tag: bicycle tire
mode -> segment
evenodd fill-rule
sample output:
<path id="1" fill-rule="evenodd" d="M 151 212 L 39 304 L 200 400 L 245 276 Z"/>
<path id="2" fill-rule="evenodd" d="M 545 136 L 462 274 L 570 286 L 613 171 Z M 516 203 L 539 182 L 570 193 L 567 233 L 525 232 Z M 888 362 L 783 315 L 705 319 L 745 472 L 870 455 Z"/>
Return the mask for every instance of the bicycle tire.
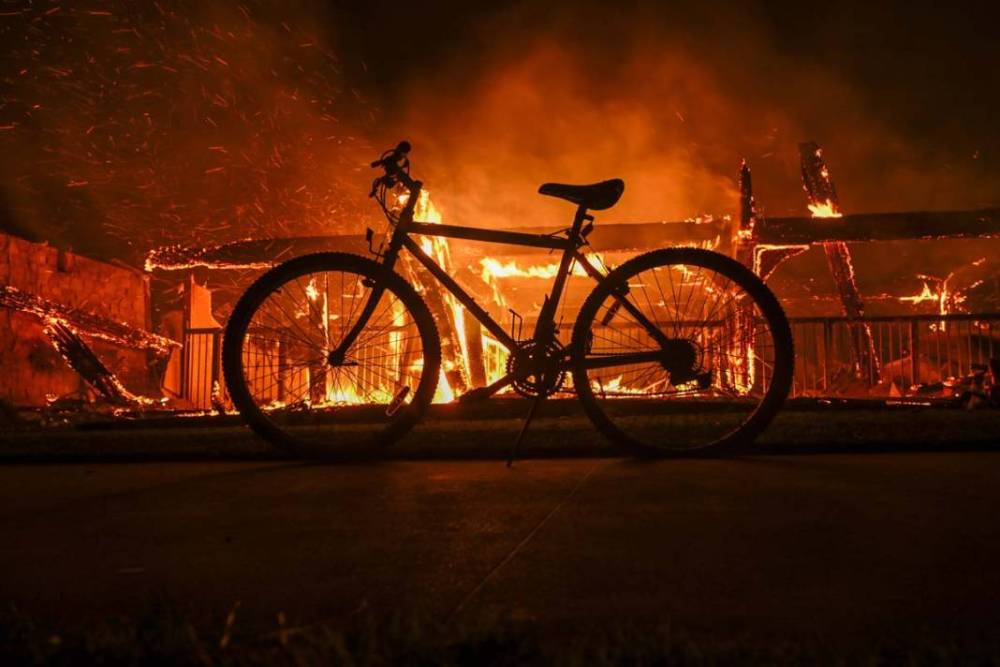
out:
<path id="1" fill-rule="evenodd" d="M 274 446 L 300 457 L 328 459 L 346 458 L 353 459 L 381 455 L 387 447 L 402 437 L 420 420 L 433 398 L 437 384 L 441 360 L 439 335 L 430 312 L 412 285 L 396 273 L 366 258 L 352 254 L 331 252 L 305 255 L 280 264 L 263 274 L 245 291 L 236 304 L 225 329 L 222 352 L 223 371 L 227 389 L 233 404 L 251 429 Z M 305 440 L 272 419 L 254 397 L 244 374 L 244 347 L 249 327 L 256 313 L 270 296 L 295 279 L 319 272 L 339 272 L 355 274 L 396 296 L 413 319 L 422 345 L 423 359 L 418 383 L 412 399 L 389 419 L 383 428 L 363 437 L 361 445 L 345 449 L 338 449 L 335 442 L 321 443 Z"/>
<path id="2" fill-rule="evenodd" d="M 790 391 L 794 364 L 794 349 L 791 329 L 780 303 L 768 287 L 752 272 L 738 261 L 715 252 L 694 248 L 671 248 L 649 252 L 629 260 L 612 271 L 605 281 L 596 286 L 584 302 L 574 325 L 571 362 L 576 392 L 586 412 L 599 431 L 630 454 L 641 457 L 650 457 L 734 452 L 747 445 L 760 435 L 776 416 Z M 678 266 L 685 267 L 701 267 L 715 272 L 731 281 L 749 296 L 767 324 L 774 341 L 773 371 L 769 385 L 752 413 L 733 430 L 722 436 L 692 447 L 672 448 L 668 433 L 663 434 L 664 439 L 656 443 L 637 437 L 620 426 L 608 414 L 609 401 L 599 401 L 585 363 L 592 342 L 600 306 L 616 291 L 628 286 L 628 281 L 646 271 Z"/>

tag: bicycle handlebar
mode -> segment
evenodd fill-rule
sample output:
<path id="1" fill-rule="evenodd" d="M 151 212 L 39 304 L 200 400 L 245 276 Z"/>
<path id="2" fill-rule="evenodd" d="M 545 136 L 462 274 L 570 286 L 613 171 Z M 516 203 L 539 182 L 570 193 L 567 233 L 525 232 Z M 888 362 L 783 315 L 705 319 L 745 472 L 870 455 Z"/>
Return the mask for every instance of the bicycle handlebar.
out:
<path id="1" fill-rule="evenodd" d="M 408 155 L 411 149 L 411 144 L 407 141 L 403 140 L 394 148 L 386 151 L 376 160 L 371 163 L 370 167 L 384 169 L 385 174 L 375 179 L 369 196 L 375 197 L 380 187 L 393 188 L 398 182 L 412 192 L 420 188 L 420 183 L 412 179 L 409 174 L 409 164 Z"/>
<path id="2" fill-rule="evenodd" d="M 402 140 L 395 148 L 384 152 L 380 158 L 372 162 L 370 166 L 373 168 L 383 167 L 390 173 L 394 168 L 398 169 L 402 160 L 406 159 L 411 149 L 411 145 L 408 141 Z"/>

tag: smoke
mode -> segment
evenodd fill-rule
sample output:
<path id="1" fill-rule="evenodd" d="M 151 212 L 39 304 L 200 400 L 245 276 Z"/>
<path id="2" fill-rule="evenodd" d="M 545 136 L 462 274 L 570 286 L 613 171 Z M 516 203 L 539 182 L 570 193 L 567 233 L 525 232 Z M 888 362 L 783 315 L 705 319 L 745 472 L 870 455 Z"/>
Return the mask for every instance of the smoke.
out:
<path id="1" fill-rule="evenodd" d="M 626 192 L 620 204 L 601 218 L 620 221 L 680 219 L 703 213 L 736 214 L 736 175 L 741 158 L 750 160 L 759 204 L 771 215 L 807 215 L 799 179 L 798 143 L 814 139 L 824 146 L 846 212 L 980 206 L 998 201 L 998 174 L 986 172 L 971 151 L 957 162 L 953 147 L 929 144 L 924 137 L 901 133 L 890 116 L 841 73 L 780 48 L 783 39 L 746 8 L 670 10 L 652 5 L 631 5 L 617 15 L 598 5 L 584 3 L 543 10 L 535 4 L 524 3 L 477 20 L 443 61 L 411 78 L 400 98 L 392 130 L 415 141 L 414 165 L 451 222 L 495 226 L 565 222 L 570 211 L 534 193 L 545 181 L 588 182 L 615 177 L 625 178 Z"/>

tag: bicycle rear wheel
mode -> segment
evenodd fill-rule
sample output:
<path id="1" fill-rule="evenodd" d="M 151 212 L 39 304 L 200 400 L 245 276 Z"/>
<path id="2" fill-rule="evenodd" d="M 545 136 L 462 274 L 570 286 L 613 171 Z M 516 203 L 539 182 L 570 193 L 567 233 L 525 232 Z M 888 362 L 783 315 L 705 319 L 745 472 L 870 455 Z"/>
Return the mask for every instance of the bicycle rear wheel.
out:
<path id="1" fill-rule="evenodd" d="M 295 258 L 263 274 L 239 300 L 227 324 L 223 347 L 223 368 L 229 396 L 250 427 L 271 443 L 303 457 L 373 456 L 407 432 L 424 413 L 436 389 L 440 364 L 440 346 L 437 331 L 426 305 L 406 280 L 366 258 L 340 253 L 322 253 Z M 341 358 L 336 353 L 350 331 L 362 320 L 365 324 Z"/>
<path id="2" fill-rule="evenodd" d="M 758 277 L 737 261 L 713 252 L 688 247 L 655 251 L 636 257 L 614 270 L 587 298 L 575 323 L 573 337 L 573 384 L 590 418 L 604 434 L 633 453 L 645 456 L 717 451 L 752 441 L 772 421 L 790 390 L 793 365 L 793 344 L 789 324 L 776 298 Z"/>

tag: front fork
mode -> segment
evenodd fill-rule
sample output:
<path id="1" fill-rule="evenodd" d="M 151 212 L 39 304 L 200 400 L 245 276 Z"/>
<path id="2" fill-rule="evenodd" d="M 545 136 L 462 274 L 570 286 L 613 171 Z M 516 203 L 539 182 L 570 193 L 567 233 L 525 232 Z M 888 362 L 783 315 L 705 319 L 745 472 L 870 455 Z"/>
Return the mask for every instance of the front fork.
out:
<path id="1" fill-rule="evenodd" d="M 327 362 L 332 366 L 344 365 L 347 353 L 360 335 L 374 312 L 385 291 L 384 287 L 368 278 L 363 281 L 364 286 L 372 290 L 365 305 L 359 315 L 357 321 L 348 332 L 336 349 L 329 351 Z M 416 181 L 405 206 L 399 215 L 399 221 L 393 231 L 388 248 L 382 255 L 382 261 L 378 264 L 387 271 L 392 271 L 398 258 L 405 236 L 405 230 L 413 219 L 413 213 L 421 191 L 421 181 Z"/>

